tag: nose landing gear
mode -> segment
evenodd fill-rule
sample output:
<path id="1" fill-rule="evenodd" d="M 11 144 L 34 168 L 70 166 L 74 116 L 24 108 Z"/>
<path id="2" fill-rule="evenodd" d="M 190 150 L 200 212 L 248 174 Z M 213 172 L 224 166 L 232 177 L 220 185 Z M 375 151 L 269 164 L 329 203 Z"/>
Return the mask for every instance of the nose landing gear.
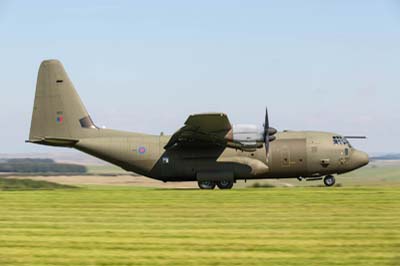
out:
<path id="1" fill-rule="evenodd" d="M 329 186 L 333 186 L 335 184 L 335 180 L 334 176 L 330 175 L 327 175 L 323 180 L 324 184 L 329 187 Z"/>

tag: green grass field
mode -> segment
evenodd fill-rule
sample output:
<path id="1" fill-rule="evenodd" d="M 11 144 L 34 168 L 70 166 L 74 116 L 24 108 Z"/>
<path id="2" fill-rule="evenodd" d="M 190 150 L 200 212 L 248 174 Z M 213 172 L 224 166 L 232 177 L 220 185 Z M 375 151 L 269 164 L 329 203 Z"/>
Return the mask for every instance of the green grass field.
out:
<path id="1" fill-rule="evenodd" d="M 210 191 L 97 186 L 71 190 L 33 191 L 4 191 L 0 193 L 0 265 L 200 265 L 400 265 L 400 187 L 316 188 L 290 188 L 219 190 Z"/>

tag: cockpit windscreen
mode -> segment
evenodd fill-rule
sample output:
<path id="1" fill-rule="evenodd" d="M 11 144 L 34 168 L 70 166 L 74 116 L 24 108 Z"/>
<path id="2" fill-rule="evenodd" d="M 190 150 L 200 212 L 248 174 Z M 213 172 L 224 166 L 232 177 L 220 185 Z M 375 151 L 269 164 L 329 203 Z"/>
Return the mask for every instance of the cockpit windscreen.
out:
<path id="1" fill-rule="evenodd" d="M 351 148 L 352 147 L 349 141 L 345 138 L 341 136 L 333 136 L 333 143 L 339 145 L 347 145 Z"/>

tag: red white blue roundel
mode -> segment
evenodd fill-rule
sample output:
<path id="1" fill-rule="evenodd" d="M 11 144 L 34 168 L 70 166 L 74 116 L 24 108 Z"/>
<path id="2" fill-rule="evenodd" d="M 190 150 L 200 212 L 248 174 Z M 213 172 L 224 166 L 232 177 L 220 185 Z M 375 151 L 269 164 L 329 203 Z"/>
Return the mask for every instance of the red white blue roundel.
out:
<path id="1" fill-rule="evenodd" d="M 138 148 L 138 153 L 140 154 L 144 154 L 146 152 L 146 148 L 143 146 L 142 146 Z"/>
<path id="2" fill-rule="evenodd" d="M 63 116 L 62 115 L 58 115 L 56 118 L 56 122 L 61 124 L 63 121 Z"/>

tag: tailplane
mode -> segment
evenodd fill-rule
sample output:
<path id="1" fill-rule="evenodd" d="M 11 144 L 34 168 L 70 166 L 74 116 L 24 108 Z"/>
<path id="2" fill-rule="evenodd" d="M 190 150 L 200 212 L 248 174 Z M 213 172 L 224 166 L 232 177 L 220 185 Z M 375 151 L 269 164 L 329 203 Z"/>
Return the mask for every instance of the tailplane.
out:
<path id="1" fill-rule="evenodd" d="M 89 115 L 67 74 L 64 69 L 62 64 L 57 60 L 47 60 L 42 62 L 39 69 L 30 131 L 29 142 L 60 146 L 71 146 L 78 141 L 79 138 L 90 136 L 92 131 L 97 129 Z"/>

